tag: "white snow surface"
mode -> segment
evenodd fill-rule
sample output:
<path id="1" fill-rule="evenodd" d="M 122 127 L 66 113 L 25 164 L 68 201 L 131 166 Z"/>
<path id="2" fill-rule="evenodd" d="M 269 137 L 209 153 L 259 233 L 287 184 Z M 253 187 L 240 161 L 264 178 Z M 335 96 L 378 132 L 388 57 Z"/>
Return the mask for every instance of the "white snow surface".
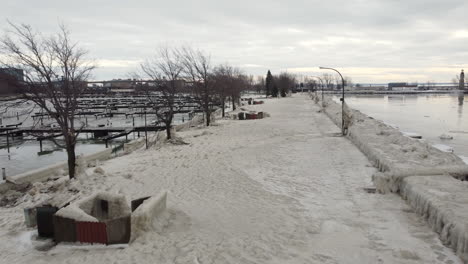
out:
<path id="1" fill-rule="evenodd" d="M 38 191 L 27 195 L 20 206 L 0 209 L 0 263 L 201 263 L 394 263 L 462 263 L 453 251 L 443 246 L 435 232 L 398 196 L 392 193 L 385 195 L 367 193 L 362 189 L 371 185 L 371 177 L 375 170 L 368 160 L 347 138 L 338 136 L 340 130 L 307 96 L 296 95 L 289 98 L 265 99 L 265 104 L 246 106 L 249 110 L 269 112 L 271 117 L 258 120 L 217 120 L 214 126 L 207 128 L 199 127 L 176 133 L 182 144 L 161 142 L 148 150 L 140 149 L 130 154 L 104 162 L 100 165 L 103 172 L 93 174 L 93 168 L 88 169 L 87 174 L 60 186 L 57 191 L 58 195 L 72 199 L 81 198 L 98 191 L 106 191 L 124 195 L 130 199 L 153 195 L 168 189 L 167 210 L 157 216 L 155 227 L 142 235 L 125 248 L 101 248 L 97 250 L 56 247 L 48 251 L 27 248 L 21 237 L 26 231 L 22 208 L 51 197 Z"/>
<path id="2" fill-rule="evenodd" d="M 109 202 L 109 219 L 117 218 L 123 216 L 130 215 L 131 211 L 128 202 L 123 195 L 114 194 L 105 192 L 100 192 L 91 195 L 60 209 L 56 214 L 62 217 L 72 219 L 78 221 L 99 222 L 99 220 L 92 215 L 93 206 L 95 206 L 95 200 L 98 199 L 105 200 Z"/>
<path id="3" fill-rule="evenodd" d="M 99 220 L 92 216 L 88 214 L 77 205 L 73 204 L 70 205 L 60 209 L 56 214 L 58 216 L 65 218 L 73 219 L 77 221 L 88 222 L 99 222 Z"/>

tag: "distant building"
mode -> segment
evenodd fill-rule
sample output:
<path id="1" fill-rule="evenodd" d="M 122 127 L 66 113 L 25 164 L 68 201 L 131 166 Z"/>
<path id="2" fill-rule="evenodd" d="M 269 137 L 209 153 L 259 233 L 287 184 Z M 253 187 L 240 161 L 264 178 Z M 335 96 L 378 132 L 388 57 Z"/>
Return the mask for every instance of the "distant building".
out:
<path id="1" fill-rule="evenodd" d="M 0 95 L 3 94 L 3 95 L 8 94 L 13 94 L 18 93 L 18 90 L 21 84 L 24 80 L 24 74 L 23 70 L 14 68 L 0 68 Z"/>
<path id="2" fill-rule="evenodd" d="M 125 80 L 119 79 L 115 80 L 115 79 L 113 80 L 104 82 L 104 87 L 111 88 L 116 89 L 114 88 L 121 89 L 128 89 L 133 88 L 134 84 L 134 83 L 131 79 Z"/>
<path id="3" fill-rule="evenodd" d="M 388 83 L 388 90 L 401 91 L 412 90 L 416 90 L 418 89 L 418 85 L 416 84 L 409 84 L 405 82 L 395 82 L 393 83 Z"/>
<path id="4" fill-rule="evenodd" d="M 387 85 L 369 84 L 357 84 L 354 86 L 354 90 L 359 91 L 382 91 L 387 90 Z"/>
<path id="5" fill-rule="evenodd" d="M 107 81 L 103 82 L 103 87 L 107 89 L 108 92 L 115 93 L 131 93 L 135 91 L 135 83 L 133 80 L 129 79 L 125 80 L 119 79 L 113 79 L 115 80 Z"/>
<path id="6" fill-rule="evenodd" d="M 459 83 L 459 89 L 461 90 L 465 89 L 465 76 L 463 68 L 461 71 Z"/>

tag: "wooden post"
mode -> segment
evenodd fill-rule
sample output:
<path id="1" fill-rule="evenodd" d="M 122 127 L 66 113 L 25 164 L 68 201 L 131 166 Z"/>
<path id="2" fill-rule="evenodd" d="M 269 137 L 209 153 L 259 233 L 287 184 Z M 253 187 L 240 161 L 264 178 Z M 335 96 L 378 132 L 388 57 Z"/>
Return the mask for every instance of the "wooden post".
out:
<path id="1" fill-rule="evenodd" d="M 145 110 L 144 115 L 145 121 L 145 139 L 146 149 L 148 149 L 148 144 L 147 129 L 147 124 L 146 111 L 146 107 Z"/>
<path id="2" fill-rule="evenodd" d="M 10 149 L 9 138 L 9 132 L 7 129 L 6 133 L 7 141 L 7 152 L 10 153 Z"/>

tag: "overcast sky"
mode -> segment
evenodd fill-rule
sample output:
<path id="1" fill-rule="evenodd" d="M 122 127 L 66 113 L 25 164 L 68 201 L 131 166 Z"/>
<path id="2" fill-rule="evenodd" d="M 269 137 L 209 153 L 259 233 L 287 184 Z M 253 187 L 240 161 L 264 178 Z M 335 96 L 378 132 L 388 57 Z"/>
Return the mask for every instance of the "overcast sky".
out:
<path id="1" fill-rule="evenodd" d="M 324 73 L 316 67 L 321 66 L 335 67 L 355 82 L 376 83 L 386 83 L 391 81 L 448 82 L 463 68 L 468 69 L 468 0 L 415 0 L 399 1 L 395 0 L 323 1 L 293 1 L 239 0 L 227 2 L 218 0 L 208 1 L 199 0 L 155 1 L 83 0 L 79 1 L 49 0 L 34 1 L 28 0 L 3 0 L 0 9 L 0 19 L 19 23 L 26 23 L 45 33 L 55 32 L 59 21 L 63 22 L 72 30 L 72 38 L 90 51 L 90 57 L 97 60 L 99 68 L 94 73 L 96 79 L 126 78 L 146 57 L 151 56 L 159 45 L 166 44 L 173 45 L 190 44 L 211 54 L 213 63 L 229 63 L 242 68 L 247 74 L 264 75 L 269 68 L 274 74 L 285 71 L 306 75 L 314 75 Z M 6 23 L 2 23 L 5 30 Z"/>

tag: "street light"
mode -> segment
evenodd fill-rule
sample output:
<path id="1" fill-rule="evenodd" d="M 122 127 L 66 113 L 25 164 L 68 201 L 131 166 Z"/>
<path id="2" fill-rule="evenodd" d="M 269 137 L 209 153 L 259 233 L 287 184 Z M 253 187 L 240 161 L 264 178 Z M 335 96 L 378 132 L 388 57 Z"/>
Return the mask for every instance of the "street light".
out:
<path id="1" fill-rule="evenodd" d="M 324 93 L 323 89 L 324 89 L 323 81 L 320 77 L 316 76 L 310 76 L 313 78 L 318 78 L 320 82 L 321 89 L 322 103 L 322 107 L 324 106 L 324 102 L 323 104 L 324 98 Z"/>
<path id="2" fill-rule="evenodd" d="M 342 82 L 342 96 L 340 99 L 340 100 L 342 103 L 342 135 L 345 135 L 344 120 L 344 114 L 345 92 L 344 93 L 345 86 L 345 82 L 343 77 L 339 71 L 333 68 L 325 67 L 318 67 L 321 69 L 325 69 L 332 70 L 336 72 L 340 75 Z"/>

